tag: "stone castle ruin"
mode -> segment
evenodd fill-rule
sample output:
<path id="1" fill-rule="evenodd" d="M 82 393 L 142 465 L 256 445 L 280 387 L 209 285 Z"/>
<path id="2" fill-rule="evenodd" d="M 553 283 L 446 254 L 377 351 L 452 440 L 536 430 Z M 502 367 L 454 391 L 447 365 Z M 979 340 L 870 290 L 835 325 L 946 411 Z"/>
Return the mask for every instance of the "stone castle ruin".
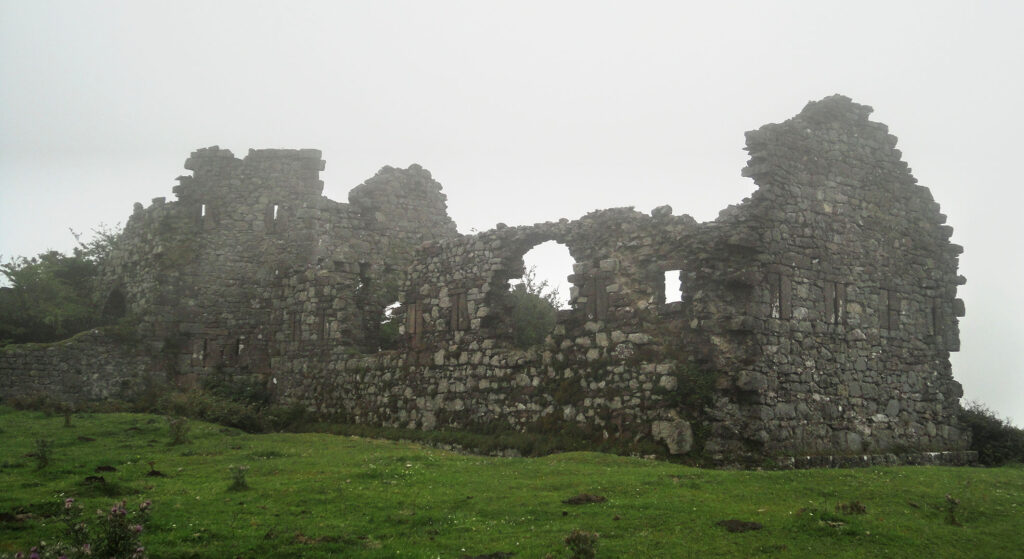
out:
<path id="1" fill-rule="evenodd" d="M 271 391 L 275 401 L 354 422 L 418 429 L 517 430 L 572 428 L 595 439 L 656 440 L 672 454 L 697 454 L 720 461 L 773 459 L 828 464 L 852 459 L 878 463 L 923 456 L 955 462 L 965 460 L 970 435 L 956 423 L 961 387 L 952 377 L 948 353 L 959 349 L 957 320 L 965 311 L 957 295 L 959 246 L 949 242 L 952 230 L 927 188 L 917 185 L 886 126 L 867 120 L 872 108 L 835 96 L 811 103 L 794 118 L 747 133 L 748 166 L 742 171 L 759 186 L 751 196 L 705 224 L 661 206 L 648 215 L 626 208 L 596 211 L 579 218 L 461 235 L 448 215 L 441 187 L 423 167 L 385 168 L 349 193 L 348 204 L 322 197 L 321 154 L 318 150 L 251 150 L 242 160 L 216 146 L 191 153 L 173 200 L 136 207 L 102 276 L 103 312 L 135 321 L 142 342 L 128 343 L 97 330 L 48 347 L 10 347 L 0 353 L 0 388 L 5 396 L 43 390 L 70 399 L 132 398 L 147 378 L 187 385 L 216 373 L 256 383 Z M 523 276 L 523 254 L 546 240 L 564 244 L 574 260 L 570 303 L 542 344 L 522 349 L 512 342 L 510 281 Z M 389 350 L 381 326 L 395 303 L 399 337 Z M 678 278 L 683 300 L 666 304 L 666 271 Z"/>

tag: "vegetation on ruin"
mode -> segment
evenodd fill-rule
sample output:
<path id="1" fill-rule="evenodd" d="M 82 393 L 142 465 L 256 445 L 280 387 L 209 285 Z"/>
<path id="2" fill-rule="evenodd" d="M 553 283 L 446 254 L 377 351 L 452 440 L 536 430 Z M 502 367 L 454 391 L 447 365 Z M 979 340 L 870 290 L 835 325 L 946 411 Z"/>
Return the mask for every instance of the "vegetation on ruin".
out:
<path id="1" fill-rule="evenodd" d="M 0 264 L 0 272 L 9 286 L 0 288 L 0 346 L 12 343 L 51 342 L 64 339 L 75 333 L 113 322 L 117 317 L 103 316 L 101 304 L 94 296 L 94 285 L 102 262 L 110 253 L 118 238 L 117 227 L 111 228 L 101 225 L 88 240 L 82 240 L 82 235 L 72 232 L 78 244 L 70 255 L 51 250 L 32 257 L 16 257 Z"/>
<path id="2" fill-rule="evenodd" d="M 996 468 L 909 467 L 795 471 L 714 471 L 643 459 L 574 452 L 533 459 L 492 458 L 458 454 L 411 444 L 323 434 L 253 434 L 193 420 L 187 443 L 172 446 L 168 422 L 161 416 L 141 414 L 75 414 L 68 428 L 62 416 L 0 408 L 0 485 L 0 556 L 28 550 L 42 541 L 52 550 L 68 537 L 63 520 L 67 498 L 80 509 L 96 545 L 120 542 L 133 532 L 150 557 L 560 557 L 761 557 L 1010 557 L 1024 545 L 1020 529 L 1024 507 L 1024 469 L 1019 465 Z M 125 509 L 128 516 L 148 501 L 146 522 L 134 521 L 110 540 L 100 535 L 114 523 L 107 511 Z M 49 440 L 47 468 L 35 468 L 36 440 Z"/>
<path id="3" fill-rule="evenodd" d="M 971 449 L 977 451 L 979 455 L 979 462 L 984 465 L 997 466 L 1011 462 L 1024 463 L 1024 429 L 1014 426 L 1009 420 L 998 417 L 996 413 L 983 404 L 978 402 L 967 401 L 962 407 L 958 416 L 961 423 L 972 432 Z"/>
<path id="4" fill-rule="evenodd" d="M 542 342 L 555 326 L 559 294 L 558 290 L 550 287 L 547 280 L 537 280 L 535 267 L 530 267 L 520 281 L 511 287 L 509 319 L 512 325 L 512 335 L 515 346 L 521 348 L 530 348 Z"/>

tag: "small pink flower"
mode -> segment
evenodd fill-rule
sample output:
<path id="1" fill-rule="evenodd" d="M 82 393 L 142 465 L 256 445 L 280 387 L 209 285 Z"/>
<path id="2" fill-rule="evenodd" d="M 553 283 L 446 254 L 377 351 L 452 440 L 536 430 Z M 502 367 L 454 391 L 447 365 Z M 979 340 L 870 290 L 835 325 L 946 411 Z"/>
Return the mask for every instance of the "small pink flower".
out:
<path id="1" fill-rule="evenodd" d="M 136 533 L 141 533 L 143 530 L 143 526 L 139 524 L 134 524 L 136 525 L 131 526 L 131 530 Z"/>
<path id="2" fill-rule="evenodd" d="M 152 504 L 150 500 L 147 500 L 142 503 L 141 502 L 140 507 L 139 506 L 140 511 L 144 511 L 148 509 L 151 505 Z"/>
<path id="3" fill-rule="evenodd" d="M 66 510 L 68 510 L 72 508 L 74 502 L 74 498 L 67 498 L 64 503 L 64 506 Z"/>

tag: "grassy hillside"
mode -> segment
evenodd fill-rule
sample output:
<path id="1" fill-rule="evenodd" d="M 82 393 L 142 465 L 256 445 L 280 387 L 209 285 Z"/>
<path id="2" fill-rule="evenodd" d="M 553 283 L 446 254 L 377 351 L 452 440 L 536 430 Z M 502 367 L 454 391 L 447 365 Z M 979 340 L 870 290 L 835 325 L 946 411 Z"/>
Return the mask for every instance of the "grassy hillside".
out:
<path id="1" fill-rule="evenodd" d="M 62 417 L 0 409 L 0 555 L 25 550 L 43 540 L 52 543 L 61 535 L 60 517 L 66 497 L 84 506 L 87 518 L 125 498 L 129 509 L 151 499 L 151 518 L 140 539 L 152 557 L 468 557 L 514 553 L 513 557 L 569 557 L 564 538 L 575 529 L 599 533 L 597 557 L 1019 557 L 1024 544 L 1024 467 L 988 468 L 912 467 L 772 472 L 700 470 L 671 464 L 592 453 L 568 453 L 533 459 L 488 458 L 455 454 L 411 444 L 317 434 L 250 435 L 215 425 L 192 422 L 187 444 L 171 445 L 167 422 L 163 417 L 137 414 L 77 414 L 67 428 Z M 761 524 L 762 529 L 732 533 L 716 522 L 731 519 Z M 49 465 L 37 470 L 36 439 L 51 439 Z M 230 490 L 233 467 L 244 466 L 249 490 Z M 571 505 L 562 502 L 583 493 L 602 496 L 605 502 Z M 86 483 L 85 477 L 100 475 L 106 483 Z"/>

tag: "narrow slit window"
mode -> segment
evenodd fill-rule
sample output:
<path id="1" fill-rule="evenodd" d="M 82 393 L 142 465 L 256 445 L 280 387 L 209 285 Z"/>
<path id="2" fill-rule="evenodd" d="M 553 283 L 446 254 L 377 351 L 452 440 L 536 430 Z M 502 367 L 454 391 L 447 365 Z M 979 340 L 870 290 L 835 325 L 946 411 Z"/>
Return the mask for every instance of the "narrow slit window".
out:
<path id="1" fill-rule="evenodd" d="M 279 206 L 278 204 L 274 204 L 272 210 L 272 219 L 276 221 L 278 219 L 279 215 Z"/>
<path id="2" fill-rule="evenodd" d="M 879 316 L 880 327 L 885 330 L 894 331 L 899 328 L 902 304 L 897 291 L 893 289 L 882 289 L 880 293 Z"/>
<path id="3" fill-rule="evenodd" d="M 328 333 L 327 326 L 327 319 L 325 311 L 320 311 L 318 318 L 317 327 L 317 334 L 319 341 L 325 341 Z"/>
<path id="4" fill-rule="evenodd" d="M 466 293 L 462 292 L 451 295 L 451 316 L 450 325 L 452 331 L 463 331 L 470 329 L 470 319 L 467 300 Z"/>
<path id="5" fill-rule="evenodd" d="M 779 274 L 773 274 L 768 274 L 769 302 L 769 318 L 781 318 L 781 278 Z"/>
<path id="6" fill-rule="evenodd" d="M 846 290 L 845 284 L 837 282 L 827 282 L 825 286 L 825 307 L 827 322 L 833 325 L 839 325 L 845 322 L 844 310 L 845 306 Z"/>
<path id="7" fill-rule="evenodd" d="M 206 217 L 207 213 L 207 207 L 205 203 L 204 203 L 200 205 L 200 217 L 202 218 Z"/>
<path id="8" fill-rule="evenodd" d="M 682 270 L 669 270 L 664 272 L 664 286 L 665 304 L 684 301 L 682 277 Z"/>
<path id="9" fill-rule="evenodd" d="M 418 346 L 421 340 L 423 321 L 421 312 L 422 308 L 419 302 L 408 304 L 406 316 L 406 332 L 413 344 Z"/>

